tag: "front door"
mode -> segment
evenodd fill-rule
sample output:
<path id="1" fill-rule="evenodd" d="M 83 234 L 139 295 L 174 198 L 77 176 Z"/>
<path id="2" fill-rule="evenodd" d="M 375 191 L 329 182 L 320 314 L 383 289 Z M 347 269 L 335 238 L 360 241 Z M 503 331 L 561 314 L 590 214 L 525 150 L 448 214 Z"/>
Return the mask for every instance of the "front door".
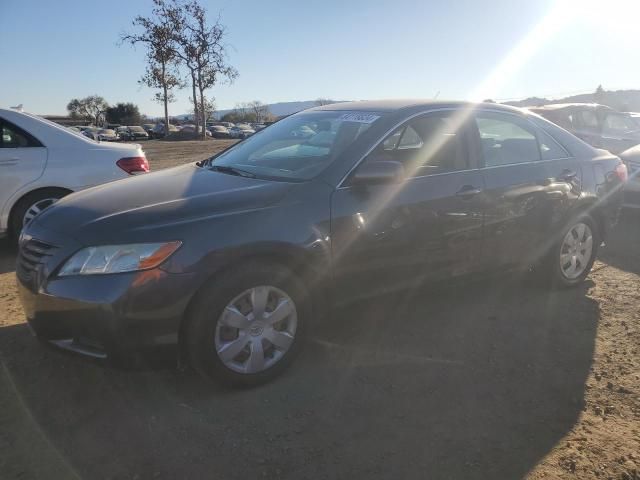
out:
<path id="1" fill-rule="evenodd" d="M 476 168 L 474 156 L 469 155 L 468 122 L 449 111 L 422 115 L 407 122 L 382 141 L 362 163 L 389 160 L 399 162 L 404 166 L 406 180 L 389 185 L 351 185 L 348 180 L 332 195 L 332 245 L 336 291 L 339 297 L 403 288 L 419 286 L 428 281 L 471 272 L 478 269 L 482 236 L 482 206 L 478 199 L 483 188 L 481 175 Z"/>

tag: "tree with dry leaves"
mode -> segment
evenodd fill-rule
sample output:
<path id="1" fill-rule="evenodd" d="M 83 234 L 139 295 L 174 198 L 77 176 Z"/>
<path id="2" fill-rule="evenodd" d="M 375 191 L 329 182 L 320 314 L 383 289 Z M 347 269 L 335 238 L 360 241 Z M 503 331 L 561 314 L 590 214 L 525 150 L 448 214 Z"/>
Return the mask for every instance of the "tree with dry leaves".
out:
<path id="1" fill-rule="evenodd" d="M 186 3 L 180 0 L 172 0 L 170 7 L 166 11 L 174 27 L 174 41 L 177 46 L 176 53 L 188 70 L 191 81 L 196 125 L 206 125 L 206 113 L 202 105 L 206 103 L 206 91 L 218 84 L 224 82 L 233 82 L 238 76 L 237 70 L 228 63 L 227 47 L 225 43 L 226 27 L 221 23 L 219 15 L 213 24 L 209 23 L 206 10 L 197 0 L 191 0 Z M 202 139 L 206 138 L 204 128 L 201 130 Z"/>
<path id="2" fill-rule="evenodd" d="M 81 99 L 72 99 L 67 106 L 67 110 L 72 118 L 81 118 L 95 125 L 99 125 L 101 119 L 109 106 L 105 99 L 103 97 L 96 95 L 91 95 Z"/>
<path id="3" fill-rule="evenodd" d="M 267 121 L 270 115 L 269 107 L 265 104 L 258 100 L 254 100 L 248 104 L 250 109 L 255 116 L 255 122 L 260 123 Z"/>
<path id="4" fill-rule="evenodd" d="M 182 87 L 183 83 L 179 75 L 180 58 L 176 53 L 174 26 L 170 23 L 171 19 L 166 13 L 168 5 L 166 0 L 153 0 L 154 5 L 150 17 L 136 16 L 132 22 L 137 32 L 121 34 L 121 43 L 127 42 L 132 45 L 143 44 L 147 50 L 146 59 L 147 63 L 145 72 L 139 81 L 143 85 L 161 90 L 155 94 L 155 100 L 164 105 L 164 113 L 165 125 L 169 124 L 168 104 L 174 100 L 173 89 Z"/>

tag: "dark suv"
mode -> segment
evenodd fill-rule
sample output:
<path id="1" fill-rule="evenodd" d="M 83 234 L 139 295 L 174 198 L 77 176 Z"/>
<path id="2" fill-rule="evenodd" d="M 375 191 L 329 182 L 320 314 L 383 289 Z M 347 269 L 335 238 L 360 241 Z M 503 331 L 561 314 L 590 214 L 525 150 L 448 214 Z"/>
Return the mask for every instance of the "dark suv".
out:
<path id="1" fill-rule="evenodd" d="M 277 374 L 293 359 L 307 326 L 333 302 L 397 288 L 417 288 L 425 283 L 473 273 L 535 265 L 548 282 L 562 287 L 578 284 L 588 275 L 602 241 L 617 217 L 626 168 L 617 157 L 597 150 L 538 116 L 500 105 L 445 102 L 382 101 L 344 103 L 310 109 L 282 120 L 207 160 L 101 186 L 68 196 L 35 218 L 21 236 L 17 273 L 21 298 L 32 331 L 55 345 L 95 357 L 126 358 L 135 350 L 174 344 L 203 375 L 244 383 L 259 383 Z"/>

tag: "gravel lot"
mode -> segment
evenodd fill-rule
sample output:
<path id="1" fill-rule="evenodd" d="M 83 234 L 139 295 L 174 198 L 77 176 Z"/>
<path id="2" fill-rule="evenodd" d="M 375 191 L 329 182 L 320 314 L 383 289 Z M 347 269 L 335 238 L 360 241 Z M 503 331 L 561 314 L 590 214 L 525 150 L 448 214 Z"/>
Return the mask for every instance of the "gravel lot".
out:
<path id="1" fill-rule="evenodd" d="M 324 323 L 314 327 L 303 354 L 286 374 L 272 383 L 253 390 L 231 390 L 204 383 L 193 373 L 168 370 L 117 371 L 40 345 L 30 336 L 15 292 L 14 253 L 0 244 L 0 477 L 27 479 L 85 478 L 98 479 L 253 478 L 320 479 L 585 478 L 640 479 L 640 214 L 627 213 L 610 240 L 588 281 L 580 288 L 555 292 L 533 286 L 522 276 L 506 276 L 482 282 L 429 287 L 421 291 L 383 297 L 339 309 Z M 225 142 L 148 142 L 143 144 L 153 169 L 208 157 Z"/>

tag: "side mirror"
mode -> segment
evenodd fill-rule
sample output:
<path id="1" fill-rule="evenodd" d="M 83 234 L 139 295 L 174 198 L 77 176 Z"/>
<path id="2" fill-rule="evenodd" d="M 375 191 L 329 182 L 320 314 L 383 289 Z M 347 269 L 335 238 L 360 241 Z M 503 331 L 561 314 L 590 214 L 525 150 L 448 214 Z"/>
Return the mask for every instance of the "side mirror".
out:
<path id="1" fill-rule="evenodd" d="M 363 164 L 356 169 L 351 179 L 351 185 L 374 185 L 400 183 L 405 177 L 404 167 L 400 162 L 385 160 L 376 161 L 375 159 L 367 158 Z"/>

